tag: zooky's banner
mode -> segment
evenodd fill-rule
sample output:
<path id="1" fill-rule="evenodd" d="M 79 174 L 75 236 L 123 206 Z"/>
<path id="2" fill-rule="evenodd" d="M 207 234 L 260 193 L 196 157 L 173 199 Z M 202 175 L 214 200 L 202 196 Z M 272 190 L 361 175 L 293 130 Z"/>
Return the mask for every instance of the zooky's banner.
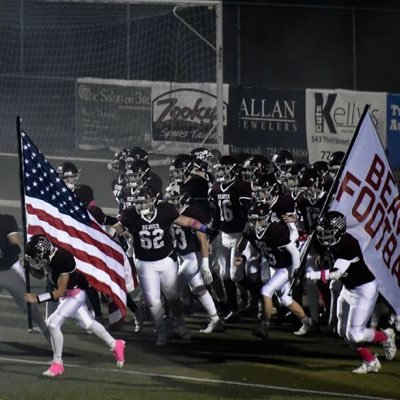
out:
<path id="1" fill-rule="evenodd" d="M 288 149 L 294 156 L 296 161 L 304 163 L 308 161 L 307 147 L 305 131 L 305 106 L 304 91 L 275 90 L 262 88 L 240 87 L 230 87 L 229 100 L 228 126 L 225 143 L 229 144 L 231 154 L 239 153 L 262 154 L 271 159 L 274 153 L 280 149 Z"/>
<path id="2" fill-rule="evenodd" d="M 338 90 L 306 89 L 306 120 L 307 146 L 309 154 L 309 164 L 321 160 L 327 161 L 332 152 L 338 151 L 342 151 L 346 152 L 363 112 L 365 105 L 370 104 L 370 109 L 371 117 L 381 139 L 386 147 L 386 93 Z"/>
<path id="3" fill-rule="evenodd" d="M 375 128 L 374 116 L 367 112 L 362 122 L 341 174 L 338 187 L 329 210 L 339 211 L 346 216 L 348 227 L 348 232 L 359 241 L 365 262 L 376 278 L 379 286 L 379 290 L 393 307 L 398 315 L 400 314 L 400 199 L 399 192 L 382 144 Z"/>
<path id="4" fill-rule="evenodd" d="M 388 94 L 387 99 L 387 145 L 388 155 L 392 168 L 399 170 L 400 168 L 400 156 L 399 158 L 400 150 L 400 94 Z"/>

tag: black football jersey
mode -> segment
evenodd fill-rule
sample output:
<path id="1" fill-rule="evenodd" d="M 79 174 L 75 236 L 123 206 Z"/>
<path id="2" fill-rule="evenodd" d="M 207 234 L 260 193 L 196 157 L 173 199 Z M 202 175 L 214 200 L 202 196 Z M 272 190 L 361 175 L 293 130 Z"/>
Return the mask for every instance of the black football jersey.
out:
<path id="1" fill-rule="evenodd" d="M 9 244 L 8 236 L 9 234 L 18 232 L 18 228 L 16 220 L 13 216 L 5 214 L 0 214 L 0 270 L 6 270 L 11 268 L 11 267 L 19 258 L 17 254 L 9 254 L 10 242 Z"/>
<path id="2" fill-rule="evenodd" d="M 351 289 L 372 281 L 376 278 L 374 276 L 365 263 L 358 240 L 350 234 L 346 232 L 339 241 L 338 243 L 328 249 L 330 251 L 335 259 L 339 259 L 350 260 L 358 258 L 358 261 L 352 263 L 340 279 L 346 288 Z"/>
<path id="3" fill-rule="evenodd" d="M 200 244 L 196 232 L 190 228 L 182 227 L 176 224 L 171 225 L 175 248 L 177 254 L 184 255 L 194 252 L 200 251 Z M 205 218 L 204 214 L 200 208 L 193 206 L 187 206 L 181 213 L 181 215 L 187 216 L 195 219 L 203 223 Z"/>
<path id="4" fill-rule="evenodd" d="M 137 192 L 138 188 L 134 188 L 129 186 L 125 186 L 122 190 L 120 195 L 120 199 L 122 206 L 122 210 L 133 206 L 133 204 L 135 197 L 135 193 Z"/>
<path id="5" fill-rule="evenodd" d="M 48 278 L 55 288 L 57 287 L 58 280 L 61 274 L 69 274 L 69 279 L 67 289 L 72 289 L 78 287 L 82 289 L 86 289 L 88 287 L 88 283 L 86 279 L 83 274 L 76 269 L 76 265 L 74 257 L 70 252 L 66 250 L 58 247 L 46 270 L 48 271 Z"/>
<path id="6" fill-rule="evenodd" d="M 210 203 L 208 197 L 208 193 L 210 189 L 210 180 L 202 176 L 195 174 L 193 174 L 183 185 L 184 192 L 188 193 L 190 200 L 191 205 L 195 206 L 203 210 L 205 220 L 201 222 L 208 224 L 212 218 L 212 211 Z"/>
<path id="7" fill-rule="evenodd" d="M 315 228 L 322 209 L 326 199 L 326 195 L 316 201 L 315 204 L 311 204 L 310 201 L 305 198 L 303 193 L 301 193 L 298 198 L 296 203 L 297 205 L 297 209 L 301 215 L 304 222 L 304 228 L 307 233 L 311 233 Z"/>
<path id="8" fill-rule="evenodd" d="M 74 192 L 80 202 L 81 202 L 87 207 L 90 202 L 94 200 L 94 195 L 93 190 L 90 186 L 86 185 L 80 185 L 75 188 Z"/>
<path id="9" fill-rule="evenodd" d="M 247 225 L 245 230 L 243 233 L 245 238 L 250 241 L 263 257 L 267 258 L 270 267 L 278 269 L 281 268 L 287 268 L 292 266 L 292 255 L 284 248 L 281 247 L 290 244 L 290 232 L 285 222 L 272 222 L 263 234 L 258 235 Z"/>
<path id="10" fill-rule="evenodd" d="M 216 207 L 216 217 L 221 231 L 225 233 L 233 233 L 242 231 L 247 221 L 247 212 L 251 202 L 251 183 L 238 179 L 227 184 L 221 183 L 214 184 L 210 192 L 210 196 Z"/>
<path id="11" fill-rule="evenodd" d="M 120 219 L 120 223 L 129 230 L 133 237 L 133 243 L 135 255 L 139 260 L 146 261 L 155 261 L 160 260 L 172 254 L 174 249 L 172 235 L 170 229 L 173 222 L 179 217 L 179 213 L 172 204 L 166 203 L 158 203 L 155 215 L 151 219 L 146 219 L 139 215 L 133 207 L 129 207 L 122 212 Z"/>
<path id="12" fill-rule="evenodd" d="M 275 203 L 271 205 L 271 210 L 274 214 L 273 215 L 275 221 L 282 220 L 282 216 L 287 213 L 291 213 L 295 212 L 295 205 L 296 205 L 295 201 L 291 195 L 287 194 L 280 194 L 277 199 Z"/>
<path id="13" fill-rule="evenodd" d="M 112 180 L 111 185 L 113 195 L 118 204 L 120 204 L 121 198 L 121 193 L 123 189 L 126 185 L 126 178 L 124 174 L 122 174 Z"/>

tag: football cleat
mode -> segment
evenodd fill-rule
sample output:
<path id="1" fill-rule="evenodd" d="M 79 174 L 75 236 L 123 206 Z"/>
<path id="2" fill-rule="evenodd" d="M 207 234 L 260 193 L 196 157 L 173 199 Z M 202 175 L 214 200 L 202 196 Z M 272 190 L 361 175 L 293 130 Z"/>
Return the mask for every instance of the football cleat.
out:
<path id="1" fill-rule="evenodd" d="M 256 337 L 258 337 L 265 341 L 266 340 L 268 339 L 268 329 L 265 327 L 261 326 L 259 327 L 253 331 L 252 330 L 252 335 Z"/>
<path id="2" fill-rule="evenodd" d="M 240 320 L 240 317 L 239 312 L 234 311 L 230 311 L 223 319 L 224 322 L 233 323 L 231 322 L 236 322 Z"/>
<path id="3" fill-rule="evenodd" d="M 156 346 L 160 346 L 158 347 L 165 346 L 167 344 L 168 340 L 168 336 L 166 332 L 159 332 L 157 336 Z"/>
<path id="4" fill-rule="evenodd" d="M 304 336 L 314 330 L 314 323 L 313 323 L 310 318 L 308 323 L 303 323 L 299 330 L 292 333 L 295 335 L 298 336 Z"/>
<path id="5" fill-rule="evenodd" d="M 199 331 L 202 333 L 211 333 L 222 332 L 224 331 L 224 327 L 223 322 L 219 319 L 215 321 L 210 321 L 206 328 L 205 328 Z"/>
<path id="6" fill-rule="evenodd" d="M 386 334 L 387 338 L 386 341 L 382 343 L 384 350 L 385 356 L 387 360 L 393 360 L 396 354 L 397 350 L 396 343 L 395 344 L 396 336 L 393 330 L 394 329 L 389 328 L 382 331 Z"/>
<path id="7" fill-rule="evenodd" d="M 50 367 L 45 371 L 42 374 L 43 376 L 52 377 L 52 378 L 63 374 L 64 372 L 64 368 L 62 363 L 52 362 Z"/>
<path id="8" fill-rule="evenodd" d="M 356 368 L 352 372 L 356 374 L 366 374 L 369 372 L 373 372 L 377 373 L 381 369 L 381 365 L 377 356 L 376 355 L 374 359 L 370 362 L 364 361 L 363 362 L 360 367 Z"/>
<path id="9" fill-rule="evenodd" d="M 138 333 L 142 331 L 143 327 L 143 322 L 144 318 L 142 309 L 139 306 L 136 311 L 133 315 L 132 321 L 133 325 L 133 331 L 136 333 Z"/>
<path id="10" fill-rule="evenodd" d="M 190 340 L 192 336 L 191 332 L 187 328 L 185 323 L 178 323 L 174 330 L 180 339 L 186 340 Z"/>
<path id="11" fill-rule="evenodd" d="M 122 368 L 124 364 L 125 360 L 125 341 L 118 339 L 116 340 L 115 341 L 115 346 L 113 350 L 115 359 L 116 359 L 118 368 Z"/>

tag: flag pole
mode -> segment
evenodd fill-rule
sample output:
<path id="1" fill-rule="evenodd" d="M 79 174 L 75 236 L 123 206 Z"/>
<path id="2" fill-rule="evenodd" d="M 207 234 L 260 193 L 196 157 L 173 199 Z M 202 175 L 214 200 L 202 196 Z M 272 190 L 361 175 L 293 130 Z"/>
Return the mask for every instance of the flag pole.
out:
<path id="1" fill-rule="evenodd" d="M 24 249 L 27 241 L 27 224 L 25 203 L 24 178 L 24 170 L 22 152 L 22 142 L 21 125 L 22 119 L 18 115 L 16 118 L 17 136 L 19 163 L 20 194 L 21 200 L 21 211 L 22 221 L 23 237 L 23 241 Z M 27 302 L 28 333 L 33 331 L 32 315 L 31 304 Z M 31 289 L 30 280 L 29 270 L 25 264 L 25 259 L 24 262 L 24 267 L 26 286 L 26 291 L 29 293 Z"/>
<path id="2" fill-rule="evenodd" d="M 364 108 L 362 115 L 359 121 L 354 134 L 333 182 L 327 196 L 319 215 L 318 222 L 324 214 L 325 214 L 331 203 L 331 200 L 337 189 L 339 184 L 340 178 L 345 167 L 347 160 L 357 138 L 363 121 L 368 112 L 370 106 L 368 103 Z M 303 266 L 306 258 L 310 249 L 310 246 L 314 238 L 315 230 L 313 230 L 310 234 L 305 245 L 306 246 L 302 251 L 301 257 L 298 270 L 294 274 L 291 280 L 290 286 L 289 293 L 291 293 L 294 286 L 296 286 L 302 275 Z"/>

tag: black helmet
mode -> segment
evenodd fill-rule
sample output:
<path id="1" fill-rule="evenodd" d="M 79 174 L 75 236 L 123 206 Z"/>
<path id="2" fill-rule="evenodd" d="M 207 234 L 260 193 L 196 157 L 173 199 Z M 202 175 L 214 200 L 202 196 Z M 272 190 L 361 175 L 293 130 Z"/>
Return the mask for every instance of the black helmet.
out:
<path id="1" fill-rule="evenodd" d="M 289 151 L 285 150 L 280 150 L 274 154 L 271 160 L 271 162 L 273 165 L 277 179 L 280 181 L 283 179 L 283 175 L 285 174 L 290 167 L 292 165 L 295 163 L 294 159 L 292 155 Z"/>
<path id="2" fill-rule="evenodd" d="M 248 219 L 250 227 L 252 228 L 258 237 L 262 236 L 268 228 L 272 222 L 272 212 L 270 207 L 268 203 L 263 202 L 263 203 L 258 202 L 253 204 L 250 208 L 248 212 Z"/>
<path id="3" fill-rule="evenodd" d="M 79 180 L 79 175 L 81 170 L 76 167 L 76 165 L 71 162 L 65 162 L 58 166 L 56 171 L 59 176 L 70 190 L 74 190 L 78 184 Z"/>
<path id="4" fill-rule="evenodd" d="M 155 192 L 155 190 L 149 185 L 144 185 L 135 193 L 135 197 L 133 201 L 133 205 L 137 213 L 146 218 L 152 217 L 155 213 L 156 209 L 159 199 L 159 194 Z"/>
<path id="5" fill-rule="evenodd" d="M 330 170 L 332 177 L 335 177 L 342 163 L 345 156 L 345 153 L 342 151 L 336 151 L 331 154 L 328 160 L 328 162 Z"/>
<path id="6" fill-rule="evenodd" d="M 171 182 L 183 182 L 189 177 L 190 171 L 193 165 L 192 166 L 193 157 L 187 154 L 178 154 L 172 161 L 169 170 L 169 175 Z"/>
<path id="7" fill-rule="evenodd" d="M 280 191 L 280 185 L 276 178 L 276 176 L 272 173 L 265 173 L 258 176 L 252 183 L 253 197 L 258 202 L 264 202 L 270 204 L 273 202 L 275 198 L 279 195 Z"/>
<path id="8" fill-rule="evenodd" d="M 269 161 L 266 156 L 260 155 L 252 155 L 247 158 L 244 162 L 242 171 L 242 175 L 243 179 L 250 182 L 254 180 L 257 176 L 263 173 L 268 173 L 270 169 Z"/>
<path id="9" fill-rule="evenodd" d="M 311 168 L 317 170 L 322 177 L 324 177 L 329 174 L 330 170 L 329 164 L 325 161 L 322 160 L 314 162 L 311 166 Z"/>
<path id="10" fill-rule="evenodd" d="M 45 235 L 41 235 L 37 234 L 30 237 L 26 244 L 25 249 L 25 258 L 31 268 L 41 270 L 45 268 L 49 264 L 50 260 L 50 256 L 53 254 L 54 248 L 49 239 Z"/>
<path id="11" fill-rule="evenodd" d="M 179 210 L 186 204 L 187 204 L 188 196 L 186 192 L 185 192 L 183 188 L 183 184 L 180 182 L 171 182 L 166 188 L 164 197 L 165 198 L 163 199 L 172 204 Z"/>
<path id="12" fill-rule="evenodd" d="M 147 161 L 141 160 L 137 160 L 135 161 L 126 163 L 126 173 L 125 173 L 127 180 L 127 186 L 134 188 L 141 186 L 147 182 L 150 178 L 151 169 Z"/>
<path id="13" fill-rule="evenodd" d="M 240 171 L 239 165 L 234 157 L 229 155 L 221 157 L 218 163 L 214 166 L 215 172 L 215 178 L 216 182 L 230 182 L 234 180 L 239 175 Z"/>
<path id="14" fill-rule="evenodd" d="M 283 176 L 282 183 L 286 191 L 291 193 L 295 200 L 301 192 L 301 188 L 299 183 L 299 179 L 302 172 L 306 170 L 307 167 L 303 164 L 293 164 Z"/>
<path id="15" fill-rule="evenodd" d="M 299 184 L 300 188 L 304 194 L 304 197 L 310 201 L 313 204 L 322 197 L 325 192 L 324 189 L 324 182 L 323 178 L 316 169 L 311 168 L 307 168 L 300 174 L 299 179 Z"/>
<path id="16" fill-rule="evenodd" d="M 136 146 L 129 149 L 127 156 L 127 160 L 129 161 L 134 160 L 132 161 L 139 160 L 148 161 L 148 153 L 143 148 Z"/>
<path id="17" fill-rule="evenodd" d="M 329 247 L 334 245 L 339 242 L 341 238 L 346 231 L 346 220 L 345 216 L 341 213 L 337 211 L 328 211 L 320 220 L 316 228 L 316 233 L 318 241 L 324 246 Z"/>
<path id="18" fill-rule="evenodd" d="M 127 150 L 129 149 L 123 149 L 115 154 L 113 159 L 111 163 L 111 168 L 114 172 L 122 174 L 125 173 L 125 166 Z"/>

